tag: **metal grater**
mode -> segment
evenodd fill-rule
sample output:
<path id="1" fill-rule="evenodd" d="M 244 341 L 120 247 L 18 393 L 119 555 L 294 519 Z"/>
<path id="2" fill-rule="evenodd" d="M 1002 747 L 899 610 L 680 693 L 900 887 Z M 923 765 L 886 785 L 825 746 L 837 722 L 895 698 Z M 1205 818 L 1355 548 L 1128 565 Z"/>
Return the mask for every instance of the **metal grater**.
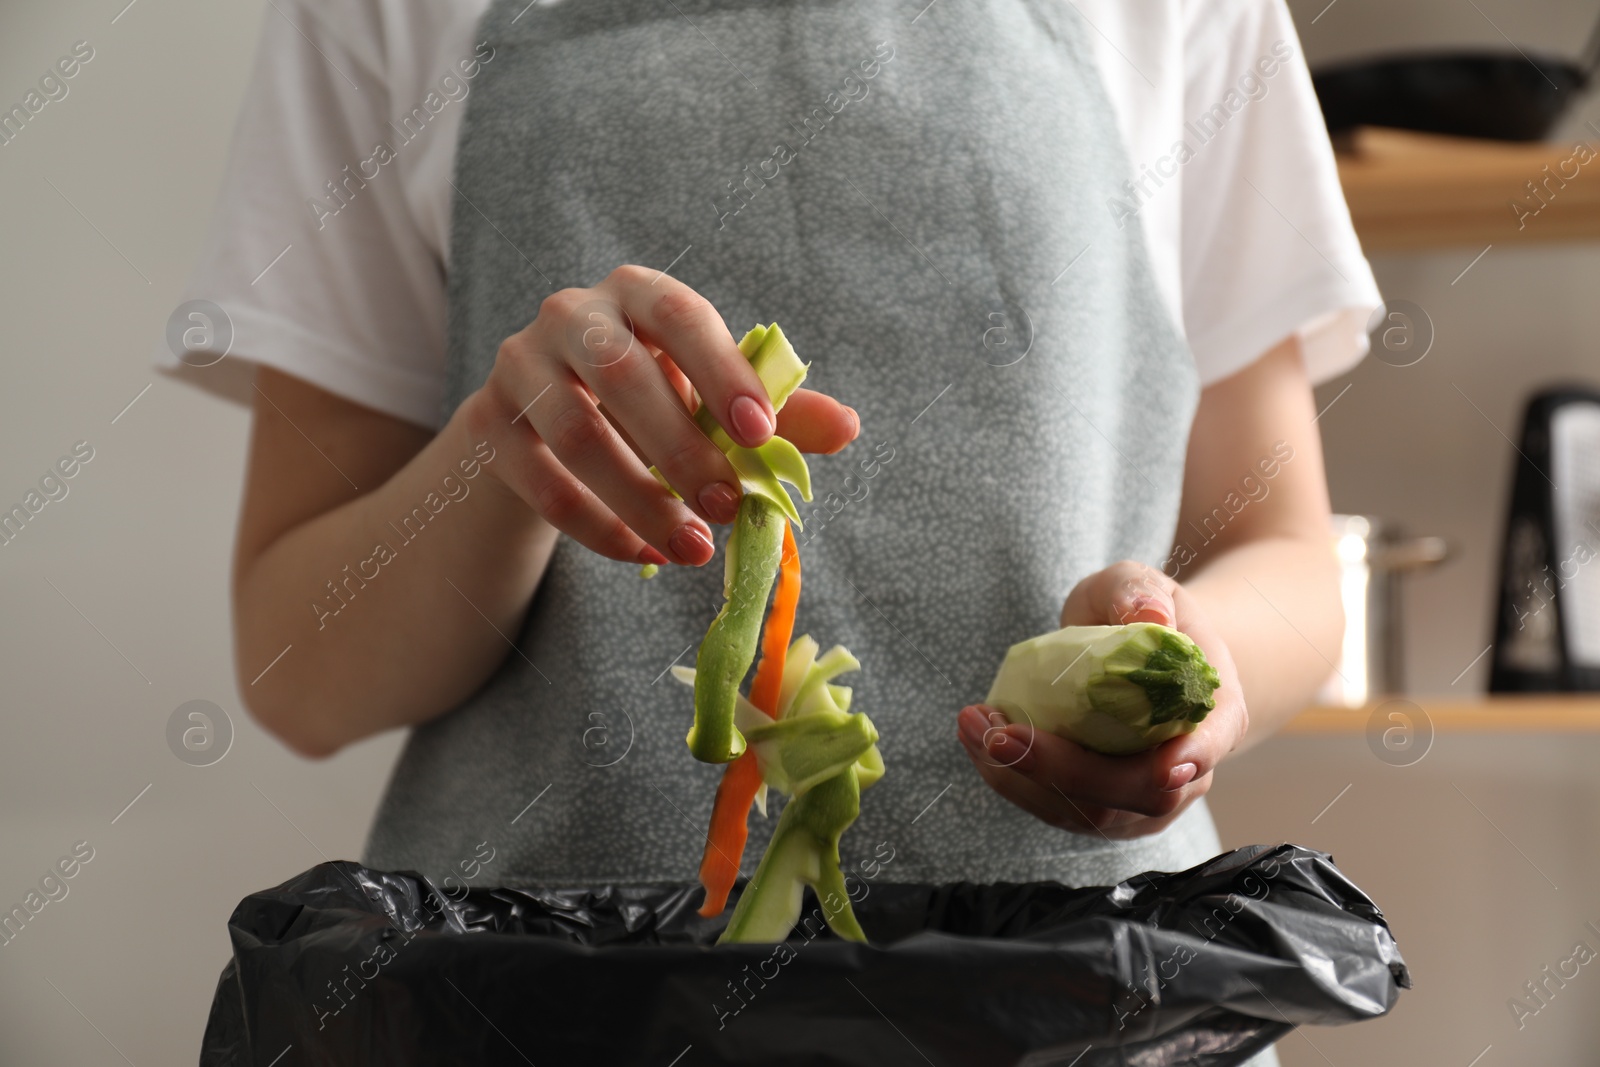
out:
<path id="1" fill-rule="evenodd" d="M 1505 538 L 1490 690 L 1496 692 L 1600 690 L 1600 393 L 1580 386 L 1544 390 L 1530 400 L 1525 416 Z"/>

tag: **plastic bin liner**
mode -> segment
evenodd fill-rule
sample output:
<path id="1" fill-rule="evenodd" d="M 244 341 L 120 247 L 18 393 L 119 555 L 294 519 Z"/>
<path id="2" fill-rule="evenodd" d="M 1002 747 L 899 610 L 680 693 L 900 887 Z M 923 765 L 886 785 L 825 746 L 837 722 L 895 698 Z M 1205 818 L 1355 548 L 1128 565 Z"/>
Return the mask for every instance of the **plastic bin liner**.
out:
<path id="1" fill-rule="evenodd" d="M 240 903 L 229 922 L 234 954 L 219 982 L 203 1042 L 201 1067 L 256 1067 L 445 1065 L 871 1067 L 926 1066 L 1218 1067 L 1241 1063 L 1303 1023 L 1345 1023 L 1385 1015 L 1410 979 L 1380 910 L 1321 853 L 1290 844 L 1241 848 L 1181 873 L 1146 873 L 1112 887 L 1070 888 L 1057 883 L 921 885 L 873 881 L 870 867 L 847 882 L 869 945 L 840 941 L 825 930 L 810 892 L 800 926 L 784 944 L 713 945 L 728 916 L 701 918 L 699 885 L 612 885 L 581 889 L 445 889 L 412 874 L 375 871 L 351 862 L 325 863 Z"/>

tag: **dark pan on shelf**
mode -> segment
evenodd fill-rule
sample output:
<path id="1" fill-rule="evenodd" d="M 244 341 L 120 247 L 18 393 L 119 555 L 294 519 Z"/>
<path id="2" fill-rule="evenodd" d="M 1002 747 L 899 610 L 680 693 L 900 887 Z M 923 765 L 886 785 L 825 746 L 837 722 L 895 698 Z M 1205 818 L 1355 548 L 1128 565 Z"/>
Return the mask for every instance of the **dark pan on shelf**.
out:
<path id="1" fill-rule="evenodd" d="M 1451 54 L 1397 56 L 1319 69 L 1313 80 L 1330 134 L 1336 135 L 1366 124 L 1451 135 L 1515 141 L 1534 141 L 1546 138 L 1573 99 L 1588 85 L 1591 71 L 1575 64 L 1540 56 L 1524 58 L 1521 54 L 1459 53 Z"/>
<path id="2" fill-rule="evenodd" d="M 1569 105 L 1588 85 L 1600 63 L 1600 24 L 1598 20 L 1575 63 L 1513 46 L 1513 51 L 1469 51 L 1398 54 L 1318 68 L 1313 79 L 1329 132 L 1337 136 L 1364 124 L 1459 136 L 1515 141 L 1536 141 L 1546 138 Z"/>

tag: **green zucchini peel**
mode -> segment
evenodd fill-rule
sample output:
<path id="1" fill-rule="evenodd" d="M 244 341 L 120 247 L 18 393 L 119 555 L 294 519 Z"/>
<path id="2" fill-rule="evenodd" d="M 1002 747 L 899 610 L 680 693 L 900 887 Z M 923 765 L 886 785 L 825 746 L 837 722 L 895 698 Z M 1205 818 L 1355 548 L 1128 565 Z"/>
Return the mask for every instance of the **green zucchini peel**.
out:
<path id="1" fill-rule="evenodd" d="M 757 870 L 743 890 L 718 943 L 783 941 L 800 919 L 805 886 L 814 888 L 826 923 L 841 939 L 867 940 L 853 913 L 840 866 L 839 838 L 858 817 L 860 791 L 878 782 L 885 772 L 876 729 L 864 714 L 849 712 L 852 690 L 831 680 L 861 668 L 858 659 L 840 645 L 819 656 L 817 641 L 803 634 L 790 644 L 775 720 L 738 696 L 734 719 L 761 766 L 763 785 L 756 802 L 764 817 L 768 787 L 790 795 Z M 697 682 L 697 670 L 677 665 L 670 671 L 676 680 L 692 686 Z"/>
<path id="2" fill-rule="evenodd" d="M 715 419 L 703 402 L 694 413 L 694 422 L 729 459 L 746 495 L 757 495 L 773 503 L 798 530 L 804 526 L 790 493 L 780 484 L 786 482 L 796 488 L 803 502 L 812 501 L 811 478 L 804 456 L 793 443 L 777 435 L 753 449 L 738 445 Z M 738 347 L 750 362 L 764 386 L 775 414 L 804 381 L 810 364 L 802 362 L 776 323 L 769 326 L 756 325 L 740 341 Z M 665 489 L 682 498 L 655 466 L 648 470 Z M 645 566 L 640 569 L 641 578 L 653 575 Z"/>

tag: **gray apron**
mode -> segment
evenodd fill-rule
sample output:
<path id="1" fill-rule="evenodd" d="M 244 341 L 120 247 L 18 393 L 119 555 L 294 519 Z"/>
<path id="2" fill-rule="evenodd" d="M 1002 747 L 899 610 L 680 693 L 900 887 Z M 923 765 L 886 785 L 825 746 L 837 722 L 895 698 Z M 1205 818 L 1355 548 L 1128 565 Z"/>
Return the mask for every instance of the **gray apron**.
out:
<path id="1" fill-rule="evenodd" d="M 1056 830 L 1007 802 L 982 782 L 956 737 L 956 711 L 982 697 L 1009 644 L 1056 627 L 1063 599 L 1081 577 L 1124 557 L 1161 565 L 1174 534 L 1188 430 L 1199 389 L 1191 357 L 1157 291 L 1138 225 L 1119 228 L 1107 206 L 1130 170 L 1093 60 L 1090 30 L 1063 0 L 889 0 L 502 0 L 485 14 L 479 33 L 495 50 L 469 100 L 457 156 L 449 289 L 449 413 L 487 377 L 500 341 L 524 327 L 553 289 L 592 285 L 625 262 L 664 268 L 711 300 L 736 336 L 755 323 L 780 322 L 812 369 L 809 383 L 858 409 L 862 437 L 839 455 L 811 458 L 817 501 L 803 508 L 804 588 L 796 631 L 851 648 L 864 667 L 843 681 L 880 730 L 887 775 L 863 795 L 861 816 L 841 849 L 848 870 L 876 861 L 877 877 L 892 881 L 1026 880 L 1105 884 L 1147 869 L 1183 869 L 1220 850 L 1204 803 L 1157 836 L 1121 843 Z M 483 841 L 496 850 L 480 881 L 556 885 L 695 879 L 721 767 L 696 764 L 685 747 L 692 693 L 665 673 L 671 663 L 687 663 L 721 601 L 723 527 L 716 560 L 702 569 L 668 567 L 653 581 L 562 538 L 529 609 L 517 649 L 465 704 L 412 731 L 371 832 L 368 863 L 458 878 Z M 744 871 L 753 872 L 776 818 L 754 817 Z"/>

